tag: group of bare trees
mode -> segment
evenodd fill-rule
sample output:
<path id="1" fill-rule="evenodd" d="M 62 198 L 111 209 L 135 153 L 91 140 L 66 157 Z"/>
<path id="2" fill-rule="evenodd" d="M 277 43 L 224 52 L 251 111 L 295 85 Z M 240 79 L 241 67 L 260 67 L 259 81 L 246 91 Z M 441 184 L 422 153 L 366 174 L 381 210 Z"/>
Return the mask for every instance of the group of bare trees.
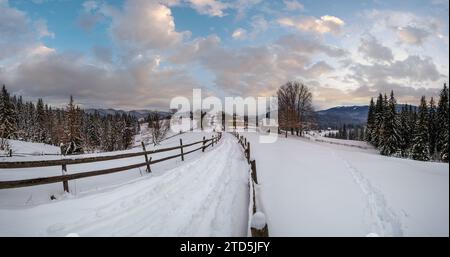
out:
<path id="1" fill-rule="evenodd" d="M 149 114 L 147 118 L 148 126 L 149 127 L 152 138 L 152 142 L 155 146 L 159 144 L 166 136 L 170 128 L 170 120 L 162 116 L 159 112 L 155 111 L 154 111 Z"/>
<path id="2" fill-rule="evenodd" d="M 279 128 L 288 131 L 290 131 L 293 136 L 295 131 L 297 136 L 302 135 L 304 131 L 315 127 L 314 109 L 312 105 L 312 94 L 307 86 L 300 82 L 294 81 L 290 81 L 280 87 L 277 92 L 278 100 L 278 118 Z"/>

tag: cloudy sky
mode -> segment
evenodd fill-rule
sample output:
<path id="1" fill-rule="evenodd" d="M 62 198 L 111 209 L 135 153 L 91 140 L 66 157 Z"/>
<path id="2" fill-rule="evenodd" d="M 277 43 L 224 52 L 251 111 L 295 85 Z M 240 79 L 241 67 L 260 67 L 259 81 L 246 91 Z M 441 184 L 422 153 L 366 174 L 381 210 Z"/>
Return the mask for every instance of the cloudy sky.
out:
<path id="1" fill-rule="evenodd" d="M 274 94 L 277 87 L 289 80 L 301 80 L 313 90 L 315 108 L 320 109 L 340 105 L 367 104 L 371 96 L 393 89 L 401 102 L 416 103 L 421 95 L 433 96 L 448 81 L 449 71 L 449 0 L 364 0 L 352 1 L 282 0 L 278 1 L 258 0 L 91 0 L 87 1 L 67 0 L 0 0 L 0 81 L 14 94 L 20 94 L 32 101 L 41 96 L 47 102 L 57 105 L 67 102 L 69 95 L 73 94 L 77 102 L 85 107 L 109 107 L 127 109 L 154 108 L 168 108 L 171 97 L 192 95 L 192 88 L 202 88 L 204 95 L 229 96 L 265 96 Z"/>

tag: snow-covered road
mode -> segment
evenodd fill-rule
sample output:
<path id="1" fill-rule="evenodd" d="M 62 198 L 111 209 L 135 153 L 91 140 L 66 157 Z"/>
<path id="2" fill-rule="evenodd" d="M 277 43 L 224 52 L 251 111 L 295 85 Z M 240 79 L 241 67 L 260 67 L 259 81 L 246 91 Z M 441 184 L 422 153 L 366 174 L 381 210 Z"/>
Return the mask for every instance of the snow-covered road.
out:
<path id="1" fill-rule="evenodd" d="M 382 156 L 370 149 L 366 150 L 358 148 L 311 141 L 294 136 L 280 137 L 275 144 L 258 144 L 258 135 L 254 133 L 242 133 L 252 143 L 252 155 L 257 161 L 260 197 L 266 215 L 271 236 L 365 236 L 369 234 L 376 234 L 382 236 L 449 236 L 449 165 L 443 163 L 423 162 Z"/>
<path id="2" fill-rule="evenodd" d="M 7 236 L 63 236 L 73 233 L 83 236 L 247 236 L 248 206 L 248 166 L 243 156 L 242 151 L 231 135 L 225 134 L 220 143 L 211 150 L 187 161 L 182 165 L 157 175 L 149 175 L 132 181 L 118 187 L 112 187 L 103 191 L 31 207 L 0 208 L 0 235 Z"/>

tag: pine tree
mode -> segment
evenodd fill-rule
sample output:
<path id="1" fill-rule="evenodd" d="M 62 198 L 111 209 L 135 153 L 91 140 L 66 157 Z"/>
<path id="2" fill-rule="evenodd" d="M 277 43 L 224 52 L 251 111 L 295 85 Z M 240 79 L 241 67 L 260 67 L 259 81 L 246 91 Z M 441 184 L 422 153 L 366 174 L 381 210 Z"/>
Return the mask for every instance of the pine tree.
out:
<path id="1" fill-rule="evenodd" d="M 34 142 L 41 142 L 56 145 L 60 145 L 63 154 L 67 154 L 82 153 L 84 148 L 89 151 L 99 149 L 107 151 L 122 150 L 131 147 L 134 135 L 138 132 L 137 119 L 129 115 L 101 116 L 97 113 L 93 115 L 86 113 L 74 104 L 72 96 L 68 105 L 65 109 L 53 109 L 48 105 L 44 103 L 43 99 L 38 99 L 37 103 L 29 102 L 24 102 L 21 96 L 12 96 L 11 98 L 4 85 L 0 95 L 0 135 L 2 146 L 6 146 L 7 139 L 12 138 Z"/>
<path id="2" fill-rule="evenodd" d="M 448 146 L 449 139 L 449 92 L 448 88 L 446 84 L 444 84 L 444 88 L 441 90 L 440 97 L 438 104 L 437 112 L 436 117 L 437 115 L 437 139 L 436 146 L 438 153 L 439 151 L 439 156 L 442 161 L 449 162 L 449 144 Z"/>
<path id="3" fill-rule="evenodd" d="M 374 115 L 375 119 L 374 126 L 371 137 L 372 139 L 372 144 L 376 147 L 380 146 L 381 138 L 381 128 L 383 121 L 384 107 L 382 94 L 379 94 L 379 95 L 376 102 Z"/>
<path id="4" fill-rule="evenodd" d="M 435 155 L 436 151 L 437 133 L 437 125 L 438 127 L 437 120 L 437 112 L 435 103 L 433 98 L 432 96 L 429 103 L 428 116 L 428 124 L 429 144 L 429 150 L 430 158 L 433 159 L 437 159 Z"/>
<path id="5" fill-rule="evenodd" d="M 16 137 L 17 129 L 17 118 L 14 105 L 11 102 L 10 95 L 6 89 L 5 85 L 3 85 L 0 96 L 0 138 L 5 139 L 10 139 Z"/>
<path id="6" fill-rule="evenodd" d="M 35 134 L 36 132 L 35 137 L 37 142 L 46 142 L 47 137 L 46 128 L 45 130 L 46 115 L 45 113 L 43 100 L 40 97 L 36 105 L 36 120 L 35 129 L 36 127 Z"/>
<path id="7" fill-rule="evenodd" d="M 399 122 L 398 117 L 396 113 L 396 102 L 393 91 L 391 91 L 390 98 L 385 109 L 381 132 L 382 143 L 380 146 L 380 154 L 389 156 L 393 155 L 399 152 L 400 135 L 399 130 L 400 125 Z"/>
<path id="8" fill-rule="evenodd" d="M 90 115 L 88 120 L 87 127 L 87 144 L 91 150 L 98 148 L 100 148 L 101 143 L 100 138 L 100 132 L 99 115 L 97 111 L 92 115 Z"/>
<path id="9" fill-rule="evenodd" d="M 365 135 L 364 140 L 368 142 L 372 142 L 372 133 L 374 129 L 375 125 L 375 105 L 373 99 L 374 98 L 371 98 L 368 112 L 368 116 L 367 121 Z"/>
<path id="10" fill-rule="evenodd" d="M 66 123 L 65 131 L 66 143 L 64 148 L 66 156 L 67 155 L 81 153 L 83 152 L 82 145 L 82 139 L 80 133 L 80 109 L 75 106 L 72 95 L 70 97 L 70 101 L 66 109 L 67 115 L 65 125 Z"/>
<path id="11" fill-rule="evenodd" d="M 429 151 L 428 128 L 428 110 L 426 101 L 425 96 L 422 96 L 418 112 L 418 117 L 415 126 L 414 132 L 414 137 L 412 149 L 412 156 L 414 160 L 429 161 Z"/>
<path id="12" fill-rule="evenodd" d="M 410 116 L 409 109 L 408 105 L 404 105 L 401 110 L 400 115 L 400 127 L 399 131 L 400 137 L 399 147 L 400 153 L 402 157 L 408 157 L 409 155 L 409 150 L 411 143 L 411 135 Z"/>

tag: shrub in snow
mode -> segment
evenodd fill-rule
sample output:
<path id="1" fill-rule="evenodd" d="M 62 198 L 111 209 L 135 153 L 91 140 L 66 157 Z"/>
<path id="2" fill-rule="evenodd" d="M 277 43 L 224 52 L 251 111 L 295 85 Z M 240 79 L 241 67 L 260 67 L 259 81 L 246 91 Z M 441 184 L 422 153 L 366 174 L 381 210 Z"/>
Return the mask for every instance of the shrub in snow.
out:
<path id="1" fill-rule="evenodd" d="M 266 224 L 266 219 L 264 213 L 260 212 L 256 212 L 252 217 L 251 223 L 251 227 L 259 230 L 264 228 Z"/>

